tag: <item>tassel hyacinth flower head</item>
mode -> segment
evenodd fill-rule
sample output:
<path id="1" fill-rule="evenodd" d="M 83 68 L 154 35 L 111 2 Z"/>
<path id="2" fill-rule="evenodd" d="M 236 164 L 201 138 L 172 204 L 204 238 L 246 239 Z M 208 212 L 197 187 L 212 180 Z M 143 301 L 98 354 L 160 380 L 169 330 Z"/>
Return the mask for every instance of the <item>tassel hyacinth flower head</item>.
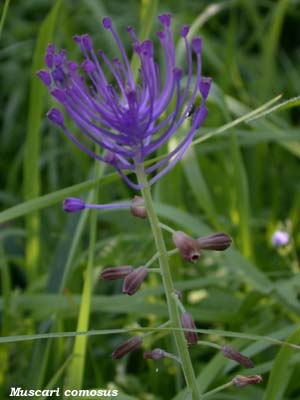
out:
<path id="1" fill-rule="evenodd" d="M 130 187 L 139 190 L 141 186 L 128 177 L 127 173 L 135 173 L 137 165 L 141 165 L 177 132 L 192 108 L 191 125 L 186 135 L 170 153 L 160 160 L 145 168 L 145 174 L 151 174 L 150 184 L 154 183 L 178 162 L 189 146 L 208 113 L 206 103 L 212 80 L 202 76 L 201 54 L 202 50 L 202 38 L 197 36 L 188 41 L 189 26 L 185 25 L 180 29 L 180 35 L 185 44 L 187 77 L 183 81 L 184 71 L 176 65 L 174 41 L 171 31 L 171 14 L 165 14 L 158 17 L 163 29 L 157 33 L 163 52 L 165 67 L 161 70 L 154 57 L 154 46 L 151 40 L 139 41 L 132 27 L 128 27 L 127 31 L 133 40 L 133 50 L 140 60 L 139 78 L 136 84 L 128 55 L 109 17 L 103 18 L 103 27 L 111 33 L 118 49 L 120 58 L 109 59 L 102 50 L 94 51 L 92 40 L 88 34 L 74 36 L 75 42 L 79 45 L 84 57 L 80 67 L 73 60 L 68 60 L 66 50 L 56 52 L 53 43 L 48 46 L 45 59 L 47 69 L 38 71 L 38 76 L 48 88 L 54 99 L 58 102 L 88 140 L 106 150 L 105 155 L 100 155 L 73 134 L 66 125 L 61 111 L 54 107 L 46 114 L 52 122 L 60 126 L 73 143 L 90 156 L 113 166 Z M 194 106 L 197 94 L 201 96 L 200 106 Z M 107 80 L 105 70 L 113 77 L 113 84 Z M 193 58 L 197 62 L 193 69 Z"/>

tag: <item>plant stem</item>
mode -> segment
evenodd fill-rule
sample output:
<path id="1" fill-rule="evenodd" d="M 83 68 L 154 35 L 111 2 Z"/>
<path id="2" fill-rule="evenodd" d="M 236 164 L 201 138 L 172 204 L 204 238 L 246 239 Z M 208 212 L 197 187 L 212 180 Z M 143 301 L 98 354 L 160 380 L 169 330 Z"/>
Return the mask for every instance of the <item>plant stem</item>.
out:
<path id="1" fill-rule="evenodd" d="M 192 400 L 201 400 L 200 392 L 197 383 L 186 341 L 184 333 L 181 329 L 181 322 L 179 312 L 174 295 L 174 287 L 169 265 L 168 253 L 165 244 L 159 220 L 155 210 L 149 185 L 142 165 L 136 164 L 136 170 L 137 178 L 142 187 L 141 191 L 154 238 L 157 250 L 161 272 L 167 303 L 170 320 L 173 328 L 177 328 L 173 333 L 174 335 L 183 372 L 187 386 L 192 395 Z"/>

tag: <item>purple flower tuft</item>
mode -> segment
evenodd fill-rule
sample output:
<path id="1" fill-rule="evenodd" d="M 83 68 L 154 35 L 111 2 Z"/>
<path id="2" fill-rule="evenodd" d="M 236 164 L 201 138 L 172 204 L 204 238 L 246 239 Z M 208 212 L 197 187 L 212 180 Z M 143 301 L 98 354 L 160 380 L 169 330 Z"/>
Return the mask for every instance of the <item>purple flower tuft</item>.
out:
<path id="1" fill-rule="evenodd" d="M 111 157 L 101 156 L 91 150 L 86 144 L 71 133 L 60 118 L 60 124 L 65 134 L 83 151 L 92 157 L 112 165 L 123 179 L 134 189 L 140 189 L 141 185 L 134 183 L 126 174 L 135 173 L 137 166 L 143 164 L 145 160 L 154 156 L 159 148 L 175 135 L 183 123 L 188 112 L 194 107 L 194 113 L 189 130 L 186 135 L 170 153 L 162 159 L 145 168 L 145 173 L 151 175 L 150 184 L 152 184 L 165 174 L 181 159 L 208 114 L 205 105 L 211 82 L 201 76 L 201 56 L 202 40 L 198 37 L 192 38 L 192 46 L 186 38 L 190 28 L 185 24 L 181 29 L 180 34 L 185 46 L 186 54 L 186 68 L 187 77 L 183 88 L 183 69 L 176 65 L 174 40 L 171 31 L 171 14 L 164 14 L 158 17 L 163 29 L 158 34 L 165 64 L 161 71 L 155 59 L 154 45 L 151 40 L 139 41 L 132 27 L 126 29 L 133 41 L 133 48 L 140 61 L 139 77 L 136 83 L 130 64 L 130 59 L 109 17 L 105 17 L 102 22 L 104 28 L 110 32 L 120 55 L 110 60 L 103 51 L 95 51 L 89 34 L 75 35 L 74 39 L 83 54 L 82 69 L 78 70 L 76 62 L 67 59 L 65 50 L 56 52 L 52 44 L 48 46 L 45 61 L 48 71 L 39 71 L 39 76 L 49 88 L 51 94 L 63 107 L 83 135 L 91 142 L 101 147 L 113 155 L 113 163 Z M 202 98 L 201 104 L 196 106 L 196 99 L 199 92 Z M 112 76 L 112 83 L 107 79 Z M 59 123 L 54 118 L 52 122 Z"/>

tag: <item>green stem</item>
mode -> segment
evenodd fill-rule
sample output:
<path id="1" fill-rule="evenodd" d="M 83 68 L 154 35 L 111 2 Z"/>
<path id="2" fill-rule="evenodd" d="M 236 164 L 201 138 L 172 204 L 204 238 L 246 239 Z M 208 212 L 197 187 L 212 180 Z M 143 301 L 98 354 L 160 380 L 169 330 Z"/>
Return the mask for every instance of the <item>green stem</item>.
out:
<path id="1" fill-rule="evenodd" d="M 196 378 L 185 338 L 184 333 L 181 329 L 181 322 L 179 312 L 174 295 L 174 287 L 169 265 L 169 258 L 162 233 L 160 223 L 155 210 L 149 185 L 142 165 L 136 164 L 136 170 L 137 178 L 142 187 L 141 191 L 144 201 L 151 227 L 157 249 L 162 278 L 166 297 L 170 320 L 173 328 L 178 328 L 173 333 L 174 335 L 183 372 L 187 386 L 192 395 L 192 400 L 201 400 L 200 391 L 197 384 Z"/>

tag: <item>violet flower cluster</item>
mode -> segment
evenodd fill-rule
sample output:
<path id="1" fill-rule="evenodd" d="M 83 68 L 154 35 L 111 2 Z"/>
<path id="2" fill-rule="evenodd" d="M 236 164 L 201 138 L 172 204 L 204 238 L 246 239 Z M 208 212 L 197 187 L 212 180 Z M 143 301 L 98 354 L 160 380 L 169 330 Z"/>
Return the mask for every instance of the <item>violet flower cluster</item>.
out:
<path id="1" fill-rule="evenodd" d="M 150 185 L 156 181 L 175 165 L 187 149 L 207 115 L 206 101 L 211 85 L 211 79 L 202 77 L 201 59 L 202 45 L 201 37 L 195 37 L 189 42 L 188 37 L 189 27 L 185 24 L 181 29 L 180 34 L 185 44 L 187 64 L 187 74 L 185 82 L 183 70 L 176 65 L 174 43 L 171 31 L 171 14 L 163 14 L 158 17 L 163 29 L 157 33 L 162 49 L 164 58 L 164 74 L 154 58 L 154 46 L 151 40 L 139 41 L 132 27 L 128 27 L 127 31 L 133 40 L 133 49 L 140 60 L 139 83 L 135 82 L 129 59 L 121 40 L 114 28 L 111 19 L 106 16 L 103 20 L 103 27 L 110 32 L 119 50 L 120 57 L 109 59 L 102 50 L 95 51 L 90 35 L 74 36 L 74 40 L 79 46 L 84 58 L 80 68 L 75 61 L 68 60 L 66 50 L 56 52 L 53 43 L 48 46 L 45 61 L 48 69 L 39 71 L 38 75 L 55 99 L 64 109 L 85 137 L 91 142 L 106 150 L 105 155 L 100 155 L 82 140 L 78 139 L 66 126 L 63 115 L 59 109 L 53 108 L 47 114 L 50 120 L 61 127 L 68 138 L 83 151 L 94 158 L 113 166 L 124 180 L 135 190 L 141 187 L 128 177 L 128 173 L 135 173 L 137 164 L 143 164 L 146 159 L 151 156 L 177 132 L 192 109 L 191 124 L 189 131 L 174 150 L 160 160 L 145 168 L 146 174 L 151 174 Z M 201 97 L 200 106 L 194 106 L 198 93 Z M 193 71 L 193 54 L 195 59 L 196 67 Z M 108 79 L 113 76 L 113 83 Z"/>

